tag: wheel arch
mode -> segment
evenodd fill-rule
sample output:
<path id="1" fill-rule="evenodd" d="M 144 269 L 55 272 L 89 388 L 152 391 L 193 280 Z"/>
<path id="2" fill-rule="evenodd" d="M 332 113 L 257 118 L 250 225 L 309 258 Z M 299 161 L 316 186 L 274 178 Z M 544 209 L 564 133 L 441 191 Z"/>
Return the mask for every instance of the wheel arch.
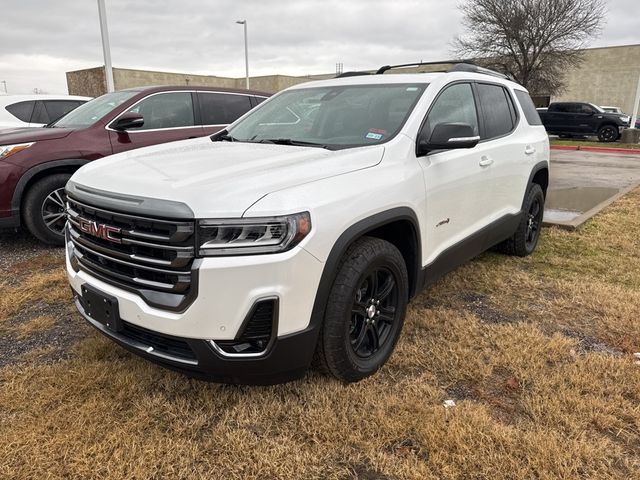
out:
<path id="1" fill-rule="evenodd" d="M 421 242 L 418 218 L 414 210 L 408 207 L 399 207 L 378 213 L 359 221 L 351 226 L 341 234 L 332 247 L 324 267 L 316 294 L 310 320 L 310 326 L 319 327 L 322 323 L 330 291 L 337 274 L 340 262 L 346 251 L 355 241 L 364 236 L 371 236 L 386 240 L 395 245 L 401 252 L 405 261 L 409 278 L 409 297 L 411 298 L 421 289 Z"/>
<path id="2" fill-rule="evenodd" d="M 544 161 L 540 162 L 534 166 L 530 174 L 527 184 L 527 189 L 525 189 L 525 193 L 522 204 L 524 209 L 524 203 L 526 199 L 526 193 L 530 184 L 537 184 L 541 186 L 544 195 L 546 200 L 547 191 L 549 184 L 549 167 L 548 162 Z"/>
<path id="3" fill-rule="evenodd" d="M 12 210 L 16 211 L 20 211 L 24 194 L 28 191 L 31 186 L 41 179 L 47 176 L 60 173 L 73 173 L 80 167 L 89 162 L 88 160 L 78 159 L 67 159 L 65 160 L 58 160 L 44 163 L 33 167 L 28 170 L 22 175 L 17 184 L 12 198 L 11 205 Z"/>

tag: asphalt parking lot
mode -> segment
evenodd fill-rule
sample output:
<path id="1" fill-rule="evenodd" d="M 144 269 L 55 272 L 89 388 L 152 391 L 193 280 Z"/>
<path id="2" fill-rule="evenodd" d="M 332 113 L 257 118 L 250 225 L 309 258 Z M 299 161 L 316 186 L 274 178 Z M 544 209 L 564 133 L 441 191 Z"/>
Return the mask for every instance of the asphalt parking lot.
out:
<path id="1" fill-rule="evenodd" d="M 573 229 L 580 225 L 615 200 L 640 184 L 640 155 L 626 155 L 583 152 L 579 151 L 552 151 L 551 177 L 545 212 L 545 223 Z"/>

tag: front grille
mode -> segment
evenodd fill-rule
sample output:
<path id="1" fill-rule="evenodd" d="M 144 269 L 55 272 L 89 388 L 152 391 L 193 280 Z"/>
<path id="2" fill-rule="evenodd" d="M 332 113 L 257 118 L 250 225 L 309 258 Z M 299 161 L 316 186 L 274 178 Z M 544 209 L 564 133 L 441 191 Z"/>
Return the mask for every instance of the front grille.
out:
<path id="1" fill-rule="evenodd" d="M 148 303 L 179 310 L 193 291 L 195 274 L 192 270 L 195 254 L 194 221 L 171 220 L 137 216 L 94 207 L 68 196 L 67 214 L 69 239 L 74 243 L 74 254 L 80 268 L 99 278 L 127 289 L 137 291 Z"/>
<path id="2" fill-rule="evenodd" d="M 132 324 L 122 320 L 123 329 L 119 334 L 129 339 L 140 343 L 144 345 L 153 347 L 155 352 L 186 360 L 196 360 L 196 357 L 189 345 L 182 339 L 165 335 L 150 331 Z"/>

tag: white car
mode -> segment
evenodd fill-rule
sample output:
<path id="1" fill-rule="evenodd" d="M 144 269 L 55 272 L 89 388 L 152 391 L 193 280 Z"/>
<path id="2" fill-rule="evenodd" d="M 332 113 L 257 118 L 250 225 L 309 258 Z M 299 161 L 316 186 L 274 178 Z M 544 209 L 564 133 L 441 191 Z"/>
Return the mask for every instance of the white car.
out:
<path id="1" fill-rule="evenodd" d="M 549 174 L 549 145 L 546 132 L 526 89 L 502 76 L 464 63 L 446 73 L 351 76 L 297 85 L 275 95 L 214 136 L 145 148 L 109 157 L 81 167 L 67 183 L 66 267 L 78 310 L 90 324 L 119 344 L 144 357 L 190 375 L 228 382 L 273 383 L 297 378 L 307 370 L 314 354 L 328 372 L 348 383 L 372 374 L 386 362 L 398 341 L 409 300 L 454 267 L 495 245 L 508 254 L 523 256 L 533 253 L 539 238 Z"/>
<path id="2" fill-rule="evenodd" d="M 76 96 L 68 95 L 0 95 L 0 129 L 9 129 L 27 127 L 41 127 L 50 123 L 57 119 L 91 99 L 91 97 Z"/>
<path id="3" fill-rule="evenodd" d="M 613 113 L 619 115 L 622 121 L 626 123 L 630 123 L 630 117 L 628 114 L 624 113 L 620 107 L 612 106 L 601 106 L 600 108 L 604 110 L 605 112 L 609 113 Z"/>

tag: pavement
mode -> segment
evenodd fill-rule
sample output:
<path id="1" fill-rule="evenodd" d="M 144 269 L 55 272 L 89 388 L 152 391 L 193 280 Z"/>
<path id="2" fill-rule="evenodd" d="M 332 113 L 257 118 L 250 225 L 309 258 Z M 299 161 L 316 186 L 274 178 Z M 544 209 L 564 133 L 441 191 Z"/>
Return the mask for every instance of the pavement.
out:
<path id="1" fill-rule="evenodd" d="M 544 224 L 570 229 L 574 229 L 622 196 L 640 185 L 640 156 L 582 151 L 567 151 L 551 150 L 550 180 L 545 209 Z"/>

